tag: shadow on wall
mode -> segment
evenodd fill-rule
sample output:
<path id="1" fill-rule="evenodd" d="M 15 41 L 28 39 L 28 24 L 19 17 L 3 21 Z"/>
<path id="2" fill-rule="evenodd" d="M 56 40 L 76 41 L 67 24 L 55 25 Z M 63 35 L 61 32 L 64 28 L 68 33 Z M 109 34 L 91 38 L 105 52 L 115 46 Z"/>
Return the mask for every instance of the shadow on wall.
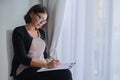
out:
<path id="1" fill-rule="evenodd" d="M 12 80 L 11 76 L 10 78 L 11 67 L 13 55 L 13 51 L 12 40 L 12 34 L 13 30 L 7 30 L 6 35 L 6 42 L 7 48 L 7 52 L 8 66 L 8 80 Z"/>

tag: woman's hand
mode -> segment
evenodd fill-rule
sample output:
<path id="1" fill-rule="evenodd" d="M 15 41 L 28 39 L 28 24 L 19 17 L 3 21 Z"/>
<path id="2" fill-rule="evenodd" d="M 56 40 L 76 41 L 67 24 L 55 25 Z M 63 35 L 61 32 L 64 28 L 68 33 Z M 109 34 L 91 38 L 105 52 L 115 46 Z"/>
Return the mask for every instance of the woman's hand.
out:
<path id="1" fill-rule="evenodd" d="M 60 66 L 60 61 L 58 60 L 53 60 L 47 63 L 47 68 L 53 68 L 58 66 L 59 64 Z"/>

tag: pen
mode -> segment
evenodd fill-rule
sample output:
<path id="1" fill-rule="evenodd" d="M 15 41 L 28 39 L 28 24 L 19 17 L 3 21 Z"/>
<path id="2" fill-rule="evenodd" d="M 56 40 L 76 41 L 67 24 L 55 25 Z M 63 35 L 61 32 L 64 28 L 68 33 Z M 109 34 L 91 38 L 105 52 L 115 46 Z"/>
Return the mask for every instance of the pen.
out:
<path id="1" fill-rule="evenodd" d="M 55 60 L 53 56 L 50 56 L 50 59 Z"/>

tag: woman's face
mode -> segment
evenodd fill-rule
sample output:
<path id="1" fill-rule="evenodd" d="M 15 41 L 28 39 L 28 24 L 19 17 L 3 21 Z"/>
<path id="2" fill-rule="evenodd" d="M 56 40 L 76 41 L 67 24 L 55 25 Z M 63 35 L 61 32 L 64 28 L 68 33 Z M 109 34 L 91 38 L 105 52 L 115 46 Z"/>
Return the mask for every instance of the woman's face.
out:
<path id="1" fill-rule="evenodd" d="M 32 18 L 31 23 L 31 24 L 35 26 L 37 29 L 42 27 L 43 25 L 47 23 L 46 18 L 47 20 L 47 14 L 45 13 L 37 13 L 39 14 L 32 13 L 31 20 Z"/>

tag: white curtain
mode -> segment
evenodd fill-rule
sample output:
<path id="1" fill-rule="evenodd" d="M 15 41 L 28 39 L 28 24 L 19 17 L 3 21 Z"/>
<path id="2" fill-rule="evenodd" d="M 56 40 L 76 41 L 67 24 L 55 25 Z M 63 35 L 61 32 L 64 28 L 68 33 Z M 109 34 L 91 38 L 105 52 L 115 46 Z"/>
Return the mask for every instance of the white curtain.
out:
<path id="1" fill-rule="evenodd" d="M 94 35 L 95 17 L 95 0 L 85 0 L 87 1 L 79 0 L 68 0 L 68 9 L 71 8 L 71 9 L 67 14 L 66 20 L 68 19 L 68 21 L 66 21 L 66 25 L 64 26 L 62 34 L 62 54 L 63 52 L 62 59 L 64 61 L 68 62 L 72 61 L 71 62 L 75 61 L 77 64 L 71 70 L 73 74 L 73 80 L 94 80 L 94 38 L 95 40 Z"/>
<path id="2" fill-rule="evenodd" d="M 43 5 L 47 7 L 48 8 L 49 16 L 49 20 L 47 28 L 47 32 L 48 36 L 47 34 L 48 40 L 47 39 L 48 43 L 48 50 L 51 56 L 55 57 L 53 58 L 58 58 L 59 57 L 56 53 L 58 52 L 56 52 L 58 41 L 58 40 L 60 36 L 61 29 L 64 23 L 64 16 L 65 18 L 64 14 L 65 16 L 66 6 L 66 1 L 68 0 L 53 0 L 51 1 L 47 0 L 43 0 Z"/>
<path id="3" fill-rule="evenodd" d="M 61 61 L 62 62 L 76 62 L 77 64 L 71 69 L 73 76 L 73 80 L 120 80 L 120 62 L 119 64 L 120 58 L 119 59 L 120 50 L 120 39 L 119 35 L 120 35 L 119 21 L 120 17 L 119 15 L 120 11 L 119 12 L 120 6 L 119 5 L 120 1 L 118 0 L 58 0 L 60 1 L 55 0 L 49 1 L 51 0 L 46 0 L 47 4 L 50 14 L 48 26 L 48 43 L 50 50 L 54 52 L 55 51 L 56 53 L 51 55 L 54 55 L 58 57 Z"/>
<path id="4" fill-rule="evenodd" d="M 112 74 L 112 80 L 120 80 L 120 7 L 119 3 L 120 5 L 120 0 L 114 0 L 112 1 L 113 5 L 112 10 L 113 8 L 112 17 L 113 21 L 112 28 L 112 46 L 111 50 L 112 56 L 111 54 L 112 58 L 111 62 L 112 68 L 112 72 L 113 76 Z"/>

